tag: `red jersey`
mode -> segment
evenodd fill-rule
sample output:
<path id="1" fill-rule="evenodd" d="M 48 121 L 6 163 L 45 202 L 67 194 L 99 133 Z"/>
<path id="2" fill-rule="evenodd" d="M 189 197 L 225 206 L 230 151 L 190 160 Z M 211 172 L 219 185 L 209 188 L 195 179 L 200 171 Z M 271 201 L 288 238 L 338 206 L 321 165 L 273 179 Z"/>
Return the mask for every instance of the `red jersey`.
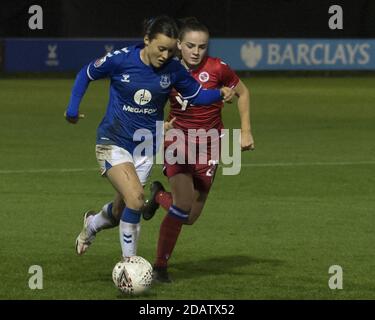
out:
<path id="1" fill-rule="evenodd" d="M 204 129 L 208 131 L 209 129 L 214 128 L 220 130 L 224 127 L 221 118 L 221 110 L 223 107 L 223 102 L 219 102 L 208 106 L 197 106 L 191 105 L 187 107 L 185 111 L 181 110 L 181 106 L 176 99 L 177 91 L 173 89 L 169 97 L 171 108 L 168 119 L 176 118 L 173 124 L 174 128 L 182 129 L 187 134 L 187 129 Z M 203 60 L 199 67 L 197 69 L 188 71 L 205 89 L 216 89 L 224 86 L 229 87 L 234 87 L 239 83 L 239 78 L 230 67 L 218 58 L 215 58 L 207 56 Z"/>

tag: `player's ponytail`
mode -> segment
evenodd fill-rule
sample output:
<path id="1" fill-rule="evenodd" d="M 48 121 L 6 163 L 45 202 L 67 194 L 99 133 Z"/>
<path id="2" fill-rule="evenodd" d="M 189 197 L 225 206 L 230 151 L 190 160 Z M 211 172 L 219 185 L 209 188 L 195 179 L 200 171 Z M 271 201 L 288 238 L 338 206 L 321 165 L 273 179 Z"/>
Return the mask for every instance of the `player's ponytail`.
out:
<path id="1" fill-rule="evenodd" d="M 178 39 L 182 41 L 186 33 L 193 31 L 198 31 L 205 32 L 209 37 L 209 31 L 207 27 L 202 23 L 197 20 L 197 18 L 193 17 L 188 17 L 184 18 L 178 19 L 179 33 Z"/>
<path id="2" fill-rule="evenodd" d="M 155 38 L 157 34 L 162 34 L 168 37 L 172 38 L 177 39 L 178 35 L 178 28 L 176 23 L 175 20 L 168 16 L 164 15 L 163 15 L 144 20 L 143 25 L 143 36 L 147 35 L 150 40 L 154 39 Z"/>

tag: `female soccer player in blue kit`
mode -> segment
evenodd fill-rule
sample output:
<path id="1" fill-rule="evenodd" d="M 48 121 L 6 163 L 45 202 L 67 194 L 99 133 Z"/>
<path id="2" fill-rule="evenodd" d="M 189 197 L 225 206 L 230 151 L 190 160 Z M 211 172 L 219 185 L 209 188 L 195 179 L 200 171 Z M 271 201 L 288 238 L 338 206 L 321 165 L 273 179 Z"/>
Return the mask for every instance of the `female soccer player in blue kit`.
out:
<path id="1" fill-rule="evenodd" d="M 156 123 L 164 119 L 164 106 L 173 87 L 178 91 L 184 100 L 197 105 L 209 105 L 220 100 L 229 101 L 235 93 L 232 89 L 224 87 L 217 90 L 204 90 L 196 80 L 192 78 L 178 60 L 172 58 L 175 51 L 178 34 L 178 30 L 174 20 L 166 16 L 160 16 L 144 22 L 144 43 L 114 51 L 82 68 L 76 78 L 68 107 L 65 114 L 66 120 L 71 123 L 76 123 L 80 117 L 79 110 L 79 105 L 90 81 L 96 80 L 107 77 L 111 79 L 109 104 L 106 113 L 97 130 L 96 149 L 96 156 L 103 175 L 106 176 L 116 191 L 116 196 L 114 201 L 105 205 L 100 213 L 95 215 L 91 211 L 86 213 L 84 217 L 84 228 L 76 240 L 76 250 L 78 254 L 84 253 L 94 239 L 97 231 L 117 224 L 111 216 L 121 216 L 119 232 L 123 258 L 136 255 L 137 245 L 140 229 L 140 210 L 144 203 L 144 193 L 143 188 L 152 167 L 152 155 L 135 152 L 141 141 L 135 141 L 134 136 L 138 129 L 148 129 L 152 134 L 153 151 L 156 152 L 157 140 L 162 137 L 157 137 Z M 123 206 L 122 200 L 126 206 L 121 213 L 116 211 L 122 210 Z"/>

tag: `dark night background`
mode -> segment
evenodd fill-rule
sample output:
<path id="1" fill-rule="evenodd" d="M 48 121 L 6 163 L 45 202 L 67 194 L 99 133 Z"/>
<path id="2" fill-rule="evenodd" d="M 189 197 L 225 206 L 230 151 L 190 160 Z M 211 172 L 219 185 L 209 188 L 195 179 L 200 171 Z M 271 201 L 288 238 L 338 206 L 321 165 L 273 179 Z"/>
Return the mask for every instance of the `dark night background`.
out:
<path id="1" fill-rule="evenodd" d="M 98 37 L 140 37 L 141 31 L 142 19 L 160 14 L 167 14 L 176 18 L 190 16 L 195 16 L 209 27 L 212 37 L 244 37 L 263 38 L 268 37 L 289 38 L 375 38 L 375 1 L 371 0 L 256 0 L 222 0 L 216 1 L 192 0 L 184 1 L 168 0 L 162 1 L 146 0 L 142 1 L 130 0 L 91 1 L 87 0 L 20 0 L 12 1 L 6 0 L 1 2 L 0 10 L 0 37 L 83 37 L 87 38 Z M 329 30 L 328 25 L 329 14 L 327 9 L 334 4 L 341 5 L 344 13 L 344 30 Z M 28 25 L 28 20 L 30 16 L 27 9 L 34 4 L 38 4 L 43 8 L 44 30 L 29 30 Z"/>

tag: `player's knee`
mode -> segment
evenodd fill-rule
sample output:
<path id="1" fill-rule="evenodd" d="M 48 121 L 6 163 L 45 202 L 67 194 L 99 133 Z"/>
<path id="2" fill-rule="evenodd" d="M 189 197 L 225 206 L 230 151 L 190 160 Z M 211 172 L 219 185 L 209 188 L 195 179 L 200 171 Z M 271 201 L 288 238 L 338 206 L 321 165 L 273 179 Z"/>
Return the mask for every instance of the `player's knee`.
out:
<path id="1" fill-rule="evenodd" d="M 182 196 L 178 196 L 174 195 L 173 199 L 173 203 L 175 206 L 188 213 L 190 213 L 190 212 L 192 208 L 192 197 L 190 197 L 186 195 Z"/>
<path id="2" fill-rule="evenodd" d="M 192 208 L 190 203 L 179 202 L 177 201 L 173 204 L 177 207 L 185 212 L 189 213 L 191 211 L 191 207 Z"/>
<path id="3" fill-rule="evenodd" d="M 127 206 L 128 207 L 135 210 L 139 210 L 143 207 L 144 203 L 144 195 L 143 191 L 137 191 L 139 192 L 134 192 L 126 198 L 126 202 Z"/>

